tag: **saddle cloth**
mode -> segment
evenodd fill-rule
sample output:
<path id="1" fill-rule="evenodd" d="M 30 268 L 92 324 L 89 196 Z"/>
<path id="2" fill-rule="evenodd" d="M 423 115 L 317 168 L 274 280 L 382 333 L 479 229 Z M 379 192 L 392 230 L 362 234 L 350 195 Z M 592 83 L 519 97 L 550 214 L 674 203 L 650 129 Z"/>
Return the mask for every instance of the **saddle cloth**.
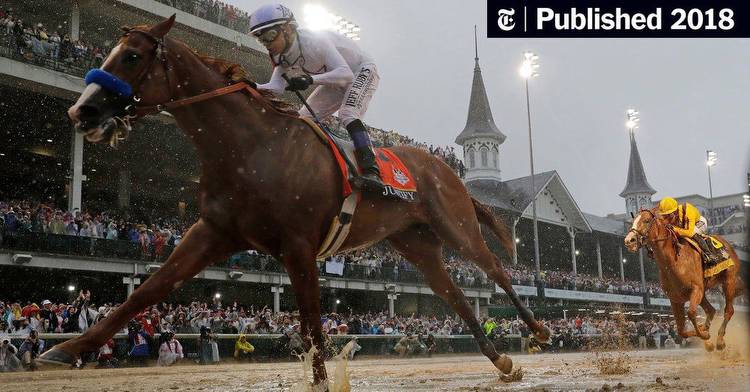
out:
<path id="1" fill-rule="evenodd" d="M 381 179 L 385 187 L 382 196 L 394 196 L 410 202 L 417 201 L 417 193 L 416 184 L 412 175 L 397 155 L 388 148 L 375 148 L 375 155 Z M 351 187 L 348 182 L 353 178 L 352 170 L 360 170 L 355 155 L 355 150 L 352 142 L 338 137 L 334 134 L 323 132 L 312 119 L 303 118 L 322 140 L 330 145 L 344 179 L 344 197 L 348 196 L 351 191 Z"/>
<path id="2" fill-rule="evenodd" d="M 716 250 L 720 252 L 723 257 L 722 261 L 715 263 L 705 263 L 706 256 L 704 251 L 696 241 L 687 237 L 681 237 L 700 254 L 703 260 L 704 278 L 708 278 L 714 276 L 727 269 L 733 266 L 734 262 L 724 249 L 724 244 L 712 236 L 707 236 L 707 239 Z"/>

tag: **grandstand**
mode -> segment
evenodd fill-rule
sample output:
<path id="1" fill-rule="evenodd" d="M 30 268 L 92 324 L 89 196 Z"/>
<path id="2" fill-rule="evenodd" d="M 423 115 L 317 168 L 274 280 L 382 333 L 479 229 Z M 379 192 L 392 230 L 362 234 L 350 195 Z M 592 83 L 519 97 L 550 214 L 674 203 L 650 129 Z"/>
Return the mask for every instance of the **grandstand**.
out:
<path id="1" fill-rule="evenodd" d="M 65 112 L 85 86 L 82 77 L 88 68 L 99 65 L 113 45 L 119 26 L 152 23 L 177 12 L 177 24 L 170 33 L 202 53 L 239 63 L 259 80 L 266 80 L 272 72 L 266 55 L 255 41 L 243 33 L 247 15 L 212 1 L 19 1 L 4 1 L 0 39 L 0 112 L 4 142 L 0 146 L 0 161 L 4 170 L 0 198 L 4 226 L 0 232 L 0 274 L 10 278 L 0 293 L 0 298 L 20 299 L 49 297 L 65 301 L 79 288 L 91 288 L 101 302 L 120 302 L 167 258 L 187 226 L 197 217 L 198 163 L 193 147 L 166 114 L 146 119 L 136 126 L 128 141 L 117 149 L 83 142 L 83 136 L 73 134 Z M 487 205 L 512 228 L 517 253 L 508 262 L 517 292 L 537 308 L 548 307 L 560 317 L 566 308 L 622 308 L 665 312 L 668 302 L 659 294 L 655 264 L 624 251 L 622 244 L 626 226 L 625 221 L 583 213 L 556 171 L 536 174 L 534 191 L 528 177 L 507 180 L 501 179 L 497 156 L 505 137 L 494 124 L 477 57 L 466 128 L 457 139 L 469 164 L 462 163 L 450 149 L 428 146 L 392 131 L 373 129 L 381 144 L 415 144 L 440 155 L 464 177 L 471 194 Z M 323 310 L 330 311 L 351 308 L 357 311 L 387 310 L 391 313 L 445 313 L 448 309 L 434 296 L 420 274 L 382 244 L 369 251 L 339 256 L 320 264 Z M 272 305 L 275 312 L 295 308 L 289 280 L 280 264 L 271 258 L 249 250 L 201 273 L 171 297 L 172 302 L 203 301 L 219 293 L 228 300 Z M 505 296 L 483 273 L 450 254 L 446 263 L 478 313 L 505 313 Z M 537 199 L 539 215 L 541 282 L 532 279 L 534 260 L 530 211 L 531 200 Z M 63 225 L 61 230 L 52 228 L 58 214 Z M 489 242 L 498 253 L 498 243 Z"/>

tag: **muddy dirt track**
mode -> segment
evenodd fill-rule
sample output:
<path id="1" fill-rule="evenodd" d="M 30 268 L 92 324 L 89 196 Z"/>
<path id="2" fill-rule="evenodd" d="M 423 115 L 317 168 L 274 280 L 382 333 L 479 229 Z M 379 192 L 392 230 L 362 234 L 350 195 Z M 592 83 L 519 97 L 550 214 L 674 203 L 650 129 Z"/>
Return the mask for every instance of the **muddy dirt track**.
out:
<path id="1" fill-rule="evenodd" d="M 750 384 L 750 361 L 734 349 L 724 353 L 707 353 L 700 349 L 677 349 L 630 352 L 632 371 L 628 375 L 604 376 L 593 366 L 593 355 L 589 353 L 514 355 L 515 367 L 521 366 L 525 373 L 522 381 L 507 383 L 500 381 L 491 363 L 481 356 L 444 356 L 416 359 L 375 358 L 359 359 L 349 363 L 349 373 L 353 391 L 495 391 L 514 390 L 537 391 L 584 391 L 588 390 L 635 391 L 747 391 Z M 87 392 L 218 391 L 282 391 L 299 390 L 295 386 L 302 378 L 301 363 L 226 364 L 210 366 L 182 365 L 169 368 L 136 368 L 101 370 L 55 370 L 0 374 L 0 385 L 3 391 L 83 391 Z M 329 375 L 333 375 L 336 363 L 329 363 Z"/>

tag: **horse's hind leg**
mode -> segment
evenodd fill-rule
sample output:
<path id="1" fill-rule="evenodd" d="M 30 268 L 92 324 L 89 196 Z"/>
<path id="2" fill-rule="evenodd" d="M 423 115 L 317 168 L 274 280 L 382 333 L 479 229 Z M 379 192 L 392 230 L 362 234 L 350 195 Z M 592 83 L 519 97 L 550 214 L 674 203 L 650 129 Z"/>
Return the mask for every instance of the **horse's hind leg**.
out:
<path id="1" fill-rule="evenodd" d="M 726 331 L 726 327 L 733 316 L 734 312 L 733 303 L 736 293 L 737 295 L 736 284 L 737 280 L 734 273 L 729 273 L 722 285 L 722 289 L 725 298 L 724 317 L 717 336 L 716 347 L 719 350 L 723 350 L 726 345 L 724 338 Z"/>
<path id="2" fill-rule="evenodd" d="M 457 251 L 465 258 L 472 261 L 478 266 L 496 283 L 505 291 L 518 311 L 520 316 L 533 332 L 540 342 L 549 342 L 551 332 L 536 320 L 533 314 L 524 304 L 513 288 L 510 277 L 503 268 L 501 262 L 488 248 L 481 233 L 476 211 L 470 197 L 456 197 L 451 203 L 435 204 L 431 205 L 433 219 L 431 226 L 442 240 L 449 246 Z"/>
<path id="3" fill-rule="evenodd" d="M 233 250 L 223 236 L 203 221 L 199 220 L 187 233 L 183 240 L 157 272 L 151 276 L 121 305 L 110 315 L 93 326 L 80 336 L 55 346 L 40 356 L 39 360 L 43 362 L 58 364 L 72 363 L 80 353 L 97 350 L 130 320 L 147 306 L 159 302 L 184 282 L 192 278 L 207 266 L 217 261 L 227 258 Z"/>
<path id="4" fill-rule="evenodd" d="M 428 227 L 424 226 L 419 228 L 415 227 L 387 238 L 392 246 L 420 270 L 434 293 L 439 296 L 462 318 L 469 328 L 483 353 L 498 369 L 507 375 L 512 369 L 512 362 L 508 356 L 498 354 L 494 346 L 487 337 L 481 327 L 461 289 L 457 288 L 444 267 L 442 259 L 442 243 Z"/>

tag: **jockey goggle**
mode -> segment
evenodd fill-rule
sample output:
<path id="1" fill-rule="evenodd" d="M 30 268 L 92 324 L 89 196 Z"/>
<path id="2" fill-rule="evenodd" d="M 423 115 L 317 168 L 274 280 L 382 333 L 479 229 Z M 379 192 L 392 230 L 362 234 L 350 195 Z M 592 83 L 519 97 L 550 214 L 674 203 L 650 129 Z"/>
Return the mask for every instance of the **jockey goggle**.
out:
<path id="1" fill-rule="evenodd" d="M 268 45 L 276 39 L 280 33 L 280 27 L 276 26 L 253 34 L 256 39 L 263 45 Z"/>

